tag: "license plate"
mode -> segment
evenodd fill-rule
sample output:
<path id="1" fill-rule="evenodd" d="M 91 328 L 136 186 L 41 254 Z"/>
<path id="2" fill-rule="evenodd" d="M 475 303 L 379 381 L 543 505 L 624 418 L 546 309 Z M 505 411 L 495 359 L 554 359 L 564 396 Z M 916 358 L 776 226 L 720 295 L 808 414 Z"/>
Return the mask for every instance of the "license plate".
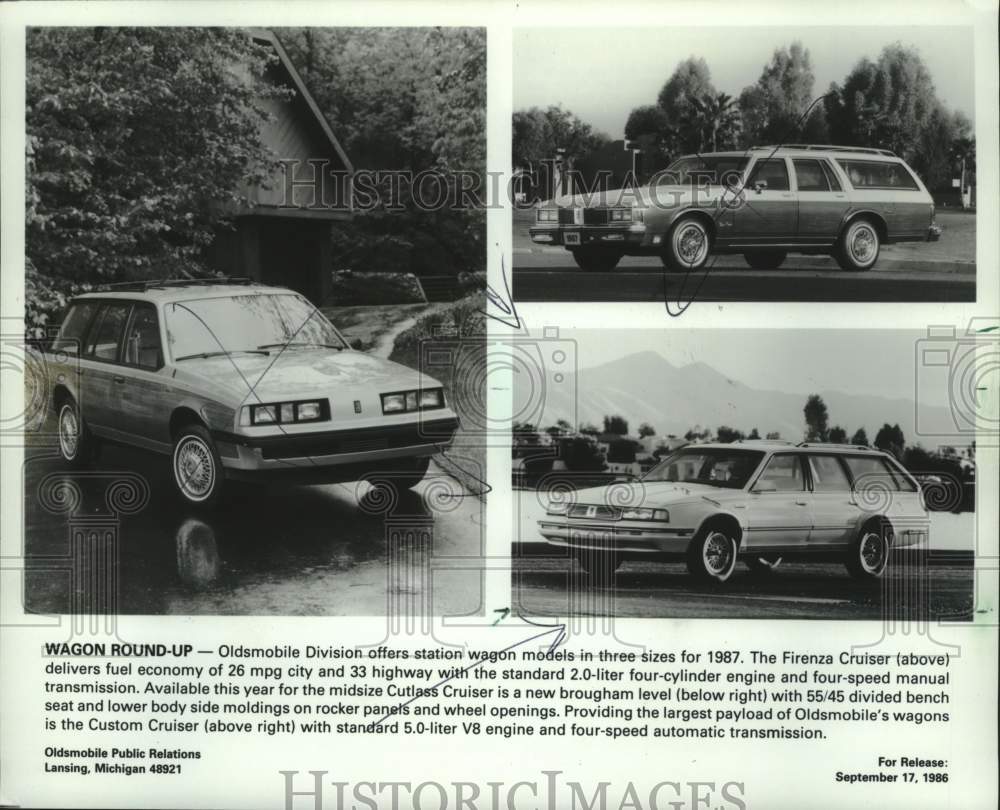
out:
<path id="1" fill-rule="evenodd" d="M 563 237 L 563 241 L 565 245 L 581 245 L 581 236 L 579 232 L 566 232 Z"/>

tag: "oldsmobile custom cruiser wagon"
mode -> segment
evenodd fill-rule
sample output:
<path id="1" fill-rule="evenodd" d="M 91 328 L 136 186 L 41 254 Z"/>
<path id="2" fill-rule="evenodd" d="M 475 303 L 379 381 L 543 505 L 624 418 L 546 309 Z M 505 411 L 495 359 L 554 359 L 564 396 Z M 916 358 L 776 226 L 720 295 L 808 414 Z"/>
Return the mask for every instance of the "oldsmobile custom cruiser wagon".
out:
<path id="1" fill-rule="evenodd" d="M 882 244 L 938 240 L 933 200 L 918 176 L 904 161 L 888 150 L 830 146 L 786 145 L 681 157 L 643 187 L 563 197 L 540 205 L 530 234 L 534 243 L 566 247 L 582 270 L 611 271 L 623 256 L 658 256 L 670 271 L 699 270 L 712 254 L 743 254 L 747 264 L 756 269 L 777 269 L 790 253 L 830 255 L 846 270 L 865 271 L 876 264 Z"/>
<path id="2" fill-rule="evenodd" d="M 380 475 L 398 487 L 412 487 L 424 477 L 431 456 L 448 446 L 459 423 L 438 382 L 408 368 L 352 349 L 333 325 L 307 300 L 291 290 L 252 283 L 177 281 L 123 285 L 111 292 L 90 293 L 74 299 L 48 352 L 59 449 L 64 462 L 76 468 L 91 463 L 101 442 L 118 442 L 169 456 L 176 493 L 191 506 L 215 503 L 227 478 L 315 481 L 353 481 Z"/>
<path id="3" fill-rule="evenodd" d="M 685 559 L 689 572 L 704 580 L 722 582 L 730 577 L 740 559 L 754 572 L 768 572 L 788 557 L 841 559 L 852 577 L 877 580 L 885 572 L 892 549 L 917 543 L 929 535 L 929 520 L 919 483 L 890 455 L 862 446 L 747 441 L 730 444 L 691 444 L 666 457 L 641 480 L 581 490 L 566 498 L 552 499 L 545 518 L 539 521 L 540 532 L 550 544 L 570 548 L 587 573 L 609 575 L 626 559 Z"/>

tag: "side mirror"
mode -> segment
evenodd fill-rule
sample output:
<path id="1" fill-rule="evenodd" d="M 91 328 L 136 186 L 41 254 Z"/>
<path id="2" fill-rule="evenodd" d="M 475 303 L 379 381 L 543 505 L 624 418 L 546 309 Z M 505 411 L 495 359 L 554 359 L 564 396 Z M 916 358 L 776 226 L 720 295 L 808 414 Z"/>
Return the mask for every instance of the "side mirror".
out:
<path id="1" fill-rule="evenodd" d="M 754 189 L 757 194 L 760 194 L 762 191 L 767 189 L 768 185 L 766 181 L 755 181 L 754 185 Z"/>

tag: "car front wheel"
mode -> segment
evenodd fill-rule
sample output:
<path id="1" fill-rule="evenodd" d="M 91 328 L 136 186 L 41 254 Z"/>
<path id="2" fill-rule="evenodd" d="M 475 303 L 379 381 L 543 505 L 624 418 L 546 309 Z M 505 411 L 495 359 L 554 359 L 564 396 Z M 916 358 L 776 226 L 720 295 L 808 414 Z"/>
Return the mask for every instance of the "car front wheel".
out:
<path id="1" fill-rule="evenodd" d="M 746 262 L 751 268 L 763 270 L 774 269 L 780 267 L 787 257 L 787 252 L 783 251 L 756 251 L 744 253 L 744 257 Z"/>
<path id="2" fill-rule="evenodd" d="M 870 269 L 877 261 L 880 249 L 880 239 L 878 230 L 872 222 L 866 219 L 859 219 L 850 223 L 844 231 L 834 253 L 835 258 L 844 270 L 855 271 L 864 271 Z"/>
<path id="3" fill-rule="evenodd" d="M 887 567 L 891 543 L 889 533 L 877 524 L 871 523 L 863 528 L 849 550 L 845 565 L 852 577 L 862 580 L 876 580 L 882 577 Z"/>
<path id="4" fill-rule="evenodd" d="M 732 574 L 736 564 L 738 553 L 738 543 L 731 530 L 719 527 L 713 527 L 701 531 L 688 548 L 687 566 L 690 573 L 701 580 L 721 583 L 726 581 Z"/>
<path id="5" fill-rule="evenodd" d="M 173 481 L 177 492 L 183 501 L 191 506 L 210 507 L 216 503 L 222 490 L 224 477 L 221 462 L 215 445 L 207 429 L 203 425 L 191 424 L 183 427 L 175 441 L 172 457 Z"/>
<path id="6" fill-rule="evenodd" d="M 622 253 L 618 250 L 600 247 L 590 247 L 586 248 L 578 248 L 571 251 L 578 267 L 589 272 L 609 272 L 614 270 L 622 257 Z"/>
<path id="7" fill-rule="evenodd" d="M 59 451 L 64 462 L 73 469 L 81 469 L 90 465 L 96 456 L 97 442 L 84 420 L 76 401 L 66 398 L 59 407 L 57 414 L 57 427 Z"/>
<path id="8" fill-rule="evenodd" d="M 685 216 L 675 223 L 668 235 L 665 251 L 661 258 L 665 268 L 675 272 L 692 271 L 701 269 L 707 261 L 711 246 L 711 238 L 708 227 L 699 217 Z"/>

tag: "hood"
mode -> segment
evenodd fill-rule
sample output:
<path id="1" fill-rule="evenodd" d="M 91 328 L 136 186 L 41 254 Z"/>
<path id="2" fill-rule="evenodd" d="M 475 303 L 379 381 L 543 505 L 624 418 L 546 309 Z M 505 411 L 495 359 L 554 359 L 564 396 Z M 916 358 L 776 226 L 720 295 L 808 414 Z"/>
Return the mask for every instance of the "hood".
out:
<path id="1" fill-rule="evenodd" d="M 656 207 L 668 209 L 691 204 L 695 197 L 700 204 L 724 198 L 732 201 L 733 191 L 726 192 L 719 186 L 699 187 L 696 192 L 694 187 L 689 184 L 682 185 L 661 183 L 654 186 L 648 185 L 634 188 L 612 189 L 606 191 L 560 196 L 543 204 L 542 207 L 628 207 L 634 205 L 642 207 Z"/>
<path id="2" fill-rule="evenodd" d="M 385 392 L 412 388 L 441 386 L 436 380 L 397 363 L 358 351 L 315 348 L 303 349 L 295 348 L 268 355 L 242 353 L 202 359 L 192 358 L 177 364 L 177 376 L 199 384 L 219 393 L 225 392 L 234 405 L 243 403 L 252 387 L 259 401 L 267 402 L 327 395 L 333 390 L 345 393 L 352 389 Z"/>
<path id="3" fill-rule="evenodd" d="M 599 505 L 617 505 L 654 508 L 695 501 L 706 498 L 716 501 L 729 498 L 742 490 L 728 489 L 701 484 L 661 482 L 620 482 L 576 491 L 575 503 Z"/>

